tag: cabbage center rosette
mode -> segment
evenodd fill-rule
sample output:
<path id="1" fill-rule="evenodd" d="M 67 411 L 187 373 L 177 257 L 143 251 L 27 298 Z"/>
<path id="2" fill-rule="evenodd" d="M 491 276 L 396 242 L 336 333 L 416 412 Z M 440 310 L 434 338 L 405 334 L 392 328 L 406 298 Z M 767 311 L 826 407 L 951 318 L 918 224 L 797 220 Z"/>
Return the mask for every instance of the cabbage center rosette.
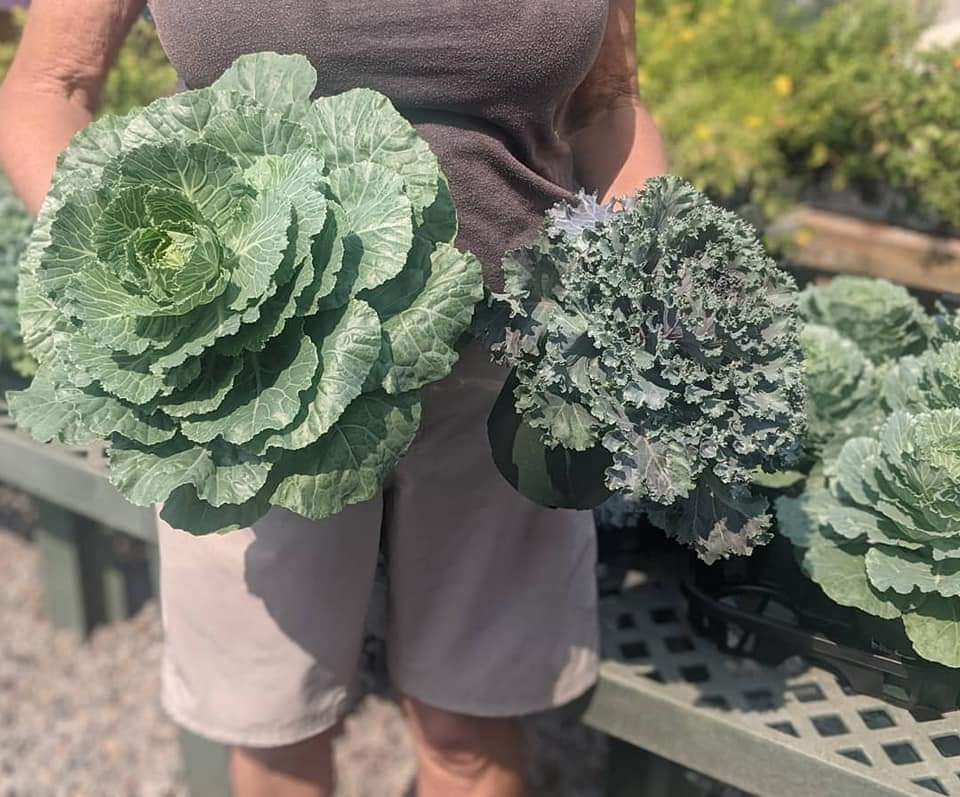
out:
<path id="1" fill-rule="evenodd" d="M 675 177 L 650 179 L 642 192 L 614 207 L 581 195 L 580 205 L 555 207 L 535 243 L 509 254 L 504 263 L 505 291 L 493 304 L 505 317 L 493 353 L 515 370 L 488 423 L 495 458 L 504 476 L 528 497 L 546 504 L 588 508 L 616 491 L 641 504 L 656 523 L 710 561 L 733 554 L 746 554 L 770 538 L 769 503 L 749 487 L 756 470 L 783 470 L 796 456 L 804 429 L 804 393 L 795 284 L 764 252 L 753 229 L 734 215 L 715 206 L 691 185 Z"/>
<path id="2" fill-rule="evenodd" d="M 240 58 L 213 86 L 165 98 L 123 117 L 104 117 L 76 136 L 62 158 L 21 265 L 20 310 L 25 343 L 40 365 L 31 388 L 7 396 L 16 423 L 40 440 L 76 445 L 109 439 L 110 479 L 129 500 L 140 505 L 164 502 L 163 516 L 174 526 L 196 533 L 227 530 L 252 523 L 275 505 L 318 520 L 376 495 L 385 476 L 410 445 L 419 425 L 418 389 L 447 375 L 458 358 L 456 346 L 483 291 L 479 262 L 453 247 L 457 217 L 437 161 L 425 142 L 381 94 L 364 89 L 312 100 L 317 75 L 305 57 L 262 53 Z"/>

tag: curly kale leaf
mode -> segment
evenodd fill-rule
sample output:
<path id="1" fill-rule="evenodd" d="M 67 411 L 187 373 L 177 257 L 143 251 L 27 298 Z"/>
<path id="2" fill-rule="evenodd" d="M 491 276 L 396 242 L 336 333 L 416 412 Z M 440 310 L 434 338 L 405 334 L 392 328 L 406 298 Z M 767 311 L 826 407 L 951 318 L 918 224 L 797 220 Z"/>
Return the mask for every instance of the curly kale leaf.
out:
<path id="1" fill-rule="evenodd" d="M 794 282 L 766 256 L 753 229 L 738 217 L 717 207 L 691 185 L 675 177 L 651 179 L 642 193 L 615 206 L 599 207 L 593 198 L 581 196 L 578 206 L 555 208 L 534 244 L 510 253 L 504 261 L 505 293 L 495 297 L 495 309 L 508 318 L 492 348 L 495 356 L 515 369 L 514 409 L 547 447 L 578 452 L 605 450 L 613 460 L 605 474 L 607 488 L 644 503 L 668 532 L 692 545 L 707 560 L 748 551 L 768 538 L 769 519 L 766 502 L 749 492 L 753 472 L 785 470 L 796 457 L 803 432 L 804 389 Z"/>

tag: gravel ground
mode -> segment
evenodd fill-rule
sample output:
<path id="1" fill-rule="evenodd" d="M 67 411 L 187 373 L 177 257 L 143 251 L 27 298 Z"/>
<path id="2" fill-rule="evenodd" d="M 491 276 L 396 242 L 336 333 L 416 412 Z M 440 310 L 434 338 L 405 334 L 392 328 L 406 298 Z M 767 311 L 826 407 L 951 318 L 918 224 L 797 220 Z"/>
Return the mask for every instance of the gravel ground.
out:
<path id="1" fill-rule="evenodd" d="M 166 719 L 159 706 L 159 661 L 162 641 L 157 607 L 151 601 L 132 620 L 99 629 L 86 644 L 71 633 L 52 629 L 44 618 L 35 551 L 21 532 L 32 523 L 32 507 L 26 497 L 0 487 L 0 797 L 187 797 L 179 762 L 175 728 Z M 382 695 L 368 695 L 347 722 L 337 748 L 341 797 L 410 797 L 414 766 L 410 739 L 396 705 Z M 526 721 L 532 751 L 530 780 L 534 797 L 600 797 L 604 743 L 569 716 L 555 713 Z"/>

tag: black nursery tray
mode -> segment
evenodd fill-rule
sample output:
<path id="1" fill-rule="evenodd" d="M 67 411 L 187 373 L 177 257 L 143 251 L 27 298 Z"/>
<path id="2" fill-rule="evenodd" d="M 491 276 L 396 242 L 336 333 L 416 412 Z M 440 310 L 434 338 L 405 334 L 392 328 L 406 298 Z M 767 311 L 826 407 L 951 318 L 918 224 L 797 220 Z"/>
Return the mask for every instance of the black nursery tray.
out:
<path id="1" fill-rule="evenodd" d="M 693 565 L 683 584 L 691 626 L 731 655 L 747 655 L 769 666 L 776 666 L 792 656 L 801 656 L 833 671 L 857 693 L 872 696 L 916 712 L 947 713 L 960 709 L 960 671 L 924 661 L 907 652 L 909 645 L 896 622 L 875 620 L 856 610 L 835 606 L 812 584 L 806 581 L 782 550 L 772 550 L 762 568 L 751 566 L 734 573 Z M 748 580 L 745 576 L 759 570 L 765 575 Z"/>

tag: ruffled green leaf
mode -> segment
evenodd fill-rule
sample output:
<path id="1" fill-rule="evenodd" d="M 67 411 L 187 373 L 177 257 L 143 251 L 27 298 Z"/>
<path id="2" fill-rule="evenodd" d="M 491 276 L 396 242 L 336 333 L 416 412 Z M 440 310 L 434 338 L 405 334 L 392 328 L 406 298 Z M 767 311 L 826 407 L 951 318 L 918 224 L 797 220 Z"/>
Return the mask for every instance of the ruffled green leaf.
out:
<path id="1" fill-rule="evenodd" d="M 130 502 L 142 506 L 148 506 L 162 501 L 177 488 L 189 484 L 195 487 L 199 498 L 216 507 L 226 504 L 239 504 L 253 497 L 265 483 L 272 467 L 272 462 L 248 454 L 238 447 L 219 443 L 209 446 L 197 446 L 182 438 L 178 438 L 157 446 L 145 447 L 116 440 L 109 452 L 111 483 L 119 489 Z"/>
<path id="2" fill-rule="evenodd" d="M 302 405 L 301 396 L 311 385 L 319 363 L 317 349 L 309 336 L 302 336 L 300 324 L 292 324 L 262 352 L 252 352 L 245 355 L 243 369 L 235 379 L 233 386 L 217 409 L 206 415 L 183 420 L 180 431 L 190 440 L 197 443 L 207 443 L 218 437 L 238 445 L 247 442 L 263 431 L 283 429 L 295 419 Z"/>
<path id="3" fill-rule="evenodd" d="M 344 309 L 325 312 L 307 322 L 306 332 L 318 350 L 320 365 L 316 372 L 314 384 L 304 396 L 301 410 L 290 426 L 278 432 L 272 432 L 262 435 L 243 445 L 249 450 L 265 452 L 272 448 L 294 450 L 304 448 L 326 434 L 347 408 L 361 393 L 365 380 L 379 353 L 381 337 L 380 324 L 375 312 L 362 301 L 357 300 L 349 303 Z"/>
<path id="4" fill-rule="evenodd" d="M 393 314 L 383 324 L 384 343 L 375 374 L 384 389 L 391 394 L 406 392 L 443 378 L 449 373 L 459 356 L 453 345 L 467 329 L 473 316 L 474 306 L 482 297 L 480 265 L 476 258 L 447 244 L 439 244 L 430 260 L 429 270 L 422 288 L 408 307 Z"/>
<path id="5" fill-rule="evenodd" d="M 334 167 L 346 167 L 367 161 L 383 166 L 400 175 L 404 183 L 404 192 L 409 198 L 418 222 L 437 197 L 440 172 L 437 160 L 427 144 L 418 137 L 412 125 L 398 112 L 384 95 L 367 89 L 354 89 L 335 96 L 319 98 L 315 103 L 316 117 L 315 140 L 327 163 Z"/>
<path id="6" fill-rule="evenodd" d="M 188 383 L 199 371 L 199 363 L 188 363 L 178 366 L 179 371 L 172 369 L 160 374 L 155 374 L 149 371 L 154 358 L 149 354 L 129 355 L 100 347 L 90 337 L 78 332 L 65 343 L 64 357 L 69 364 L 71 381 L 81 387 L 96 384 L 109 393 L 128 402 L 140 405 L 148 403 L 161 394 L 171 392 L 185 376 Z"/>
<path id="7" fill-rule="evenodd" d="M 286 475 L 270 499 L 272 503 L 310 518 L 320 519 L 341 511 L 347 506 L 374 498 L 380 490 L 384 479 L 412 442 L 419 426 L 420 406 L 416 396 L 409 394 L 393 397 L 382 394 L 370 393 L 356 399 L 327 434 L 311 446 L 285 455 L 279 466 Z"/>
<path id="8" fill-rule="evenodd" d="M 342 211 L 343 224 L 340 233 L 344 248 L 343 263 L 333 295 L 322 301 L 323 307 L 336 307 L 362 290 L 374 288 L 400 273 L 403 268 L 413 240 L 413 231 L 410 200 L 402 193 L 402 181 L 396 173 L 372 163 L 362 163 L 334 170 L 328 177 L 330 191 Z"/>
<path id="9" fill-rule="evenodd" d="M 651 518 L 669 531 L 679 542 L 694 549 L 703 561 L 710 564 L 732 556 L 750 556 L 757 547 L 767 544 L 771 538 L 772 518 L 769 513 L 769 504 L 766 498 L 752 494 L 747 488 L 739 487 L 732 490 L 716 481 L 709 481 L 697 486 L 688 499 L 671 508 L 651 511 Z"/>
<path id="10" fill-rule="evenodd" d="M 942 664 L 949 667 L 960 668 L 960 600 L 929 596 L 917 610 L 904 615 L 903 620 L 905 629 L 917 653 L 925 659 Z"/>
<path id="11" fill-rule="evenodd" d="M 884 598 L 871 584 L 867 576 L 865 557 L 867 546 L 860 543 L 837 544 L 832 539 L 813 535 L 811 544 L 803 560 L 804 569 L 829 597 L 840 605 L 853 607 L 882 618 L 893 619 L 901 616 L 901 612 L 894 603 Z"/>
<path id="12" fill-rule="evenodd" d="M 270 507 L 269 492 L 262 491 L 256 496 L 240 504 L 226 504 L 216 507 L 198 498 L 196 489 L 189 484 L 176 489 L 162 507 L 161 518 L 175 528 L 188 531 L 195 535 L 204 535 L 216 533 L 223 533 L 252 526 L 268 512 Z"/>
<path id="13" fill-rule="evenodd" d="M 252 300 L 263 297 L 267 292 L 273 278 L 284 259 L 289 241 L 288 231 L 292 221 L 292 205 L 289 199 L 276 191 L 263 191 L 254 199 L 246 199 L 242 211 L 224 228 L 224 240 L 237 259 L 232 271 L 232 282 L 240 291 L 229 308 L 234 311 L 243 309 Z"/>
<path id="14" fill-rule="evenodd" d="M 99 391 L 58 384 L 41 370 L 26 390 L 7 392 L 8 407 L 17 420 L 18 426 L 41 442 L 59 441 L 69 446 L 82 446 L 98 439 L 104 439 L 116 434 L 145 445 L 156 445 L 172 438 L 175 433 L 174 425 L 158 413 L 144 414 L 137 408 Z"/>
<path id="15" fill-rule="evenodd" d="M 174 418 L 185 418 L 205 414 L 215 410 L 221 405 L 233 386 L 237 376 L 243 368 L 244 361 L 241 357 L 226 358 L 213 354 L 203 361 L 199 378 L 180 391 L 175 391 L 165 398 L 160 405 L 163 413 Z"/>
<path id="16" fill-rule="evenodd" d="M 254 167 L 263 156 L 283 156 L 292 152 L 310 152 L 306 148 L 310 139 L 309 133 L 305 128 L 269 109 L 252 105 L 246 106 L 233 107 L 230 112 L 213 116 L 202 131 L 202 141 L 228 153 L 241 168 Z"/>
<path id="17" fill-rule="evenodd" d="M 292 263 L 299 263 L 310 254 L 313 239 L 326 227 L 327 201 L 323 192 L 324 183 L 321 178 L 323 162 L 312 150 L 303 149 L 280 155 L 272 155 L 258 158 L 246 172 L 245 177 L 257 191 L 270 190 L 290 200 L 294 215 L 295 243 L 289 254 Z"/>
<path id="18" fill-rule="evenodd" d="M 892 590 L 902 595 L 908 595 L 915 590 L 925 593 L 935 593 L 945 598 L 960 598 L 960 561 L 933 561 L 925 554 L 889 548 L 879 545 L 870 549 L 866 555 L 867 573 L 872 584 L 879 590 Z"/>
<path id="19" fill-rule="evenodd" d="M 308 59 L 301 55 L 284 55 L 265 52 L 240 56 L 210 87 L 216 92 L 238 92 L 248 96 L 275 112 L 288 115 L 300 105 L 307 103 L 316 88 L 317 72 Z"/>

